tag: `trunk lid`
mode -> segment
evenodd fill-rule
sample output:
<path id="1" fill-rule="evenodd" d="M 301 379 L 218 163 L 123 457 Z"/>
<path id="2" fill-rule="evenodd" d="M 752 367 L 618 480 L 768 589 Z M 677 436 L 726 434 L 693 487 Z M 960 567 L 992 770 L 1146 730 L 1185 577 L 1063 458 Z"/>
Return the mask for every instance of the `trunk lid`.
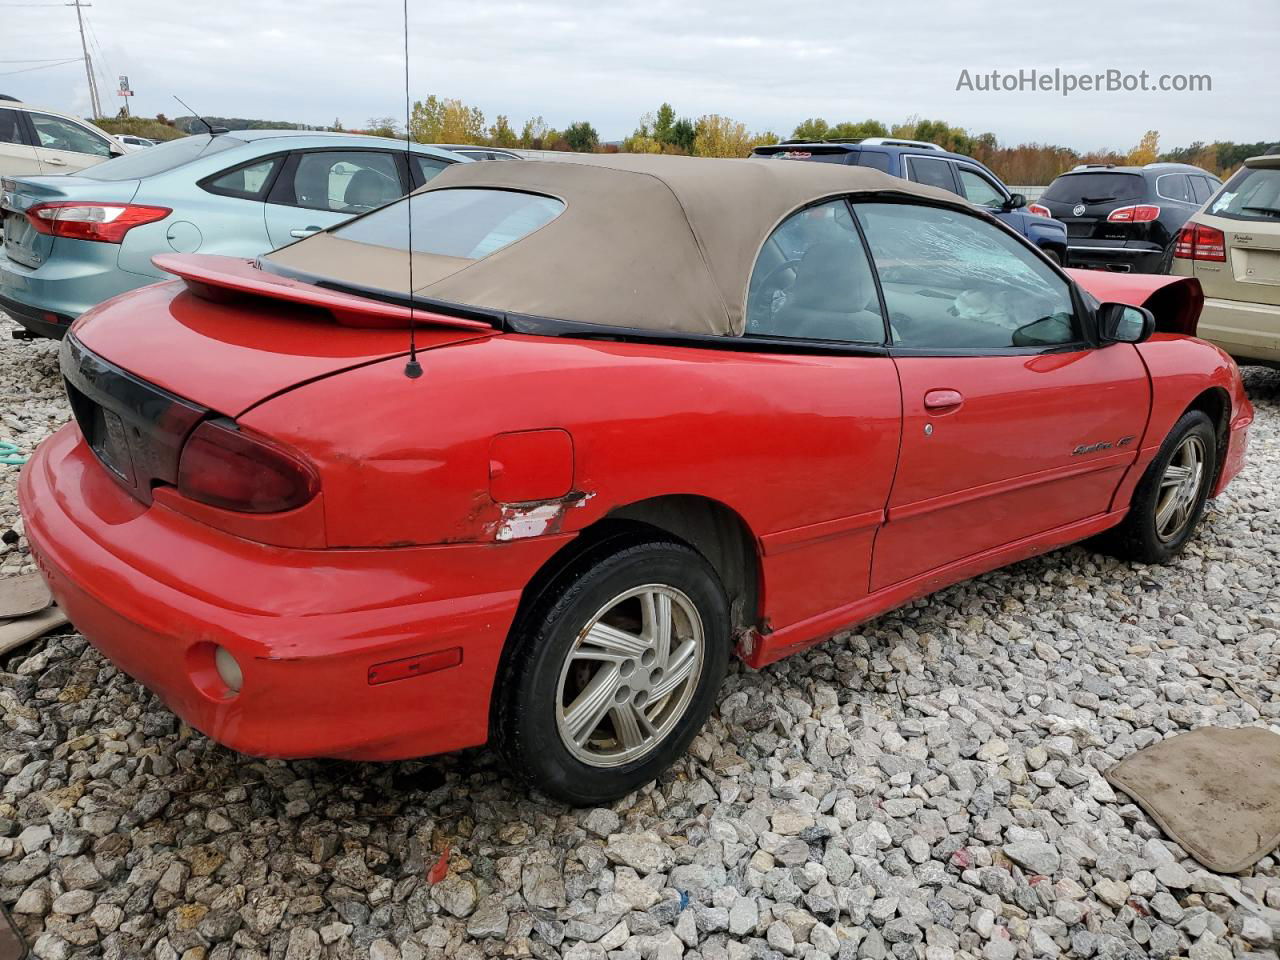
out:
<path id="1" fill-rule="evenodd" d="M 86 201 L 130 203 L 140 187 L 141 180 L 102 181 L 80 176 L 43 176 L 33 177 L 5 178 L 0 184 L 0 214 L 3 218 L 5 255 L 13 262 L 32 268 L 38 268 L 49 259 L 56 244 L 56 237 L 35 231 L 25 214 L 28 209 L 39 204 L 56 201 Z"/>
<path id="2" fill-rule="evenodd" d="M 219 278 L 238 270 L 247 275 L 240 286 L 251 284 L 253 269 L 249 262 L 221 257 L 165 257 L 161 268 L 188 274 L 185 282 L 162 283 L 136 290 L 104 303 L 83 315 L 71 331 L 76 340 L 95 356 L 168 393 L 227 416 L 237 417 L 256 404 L 302 384 L 373 362 L 407 354 L 410 340 L 406 323 L 388 329 L 353 325 L 408 313 L 404 308 L 295 282 L 265 281 L 275 288 L 271 297 L 221 285 Z M 426 350 L 492 335 L 493 327 L 416 310 L 418 350 Z M 348 313 L 348 323 L 335 321 L 335 311 Z"/>

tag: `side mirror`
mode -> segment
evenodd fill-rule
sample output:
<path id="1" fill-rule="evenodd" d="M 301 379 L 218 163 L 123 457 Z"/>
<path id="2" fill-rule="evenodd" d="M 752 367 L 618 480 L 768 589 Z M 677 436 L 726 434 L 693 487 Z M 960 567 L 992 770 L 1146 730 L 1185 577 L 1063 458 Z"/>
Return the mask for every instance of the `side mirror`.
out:
<path id="1" fill-rule="evenodd" d="M 1002 207 L 1003 212 L 1008 212 L 1022 208 L 1027 205 L 1027 199 L 1023 194 L 1017 193 L 1013 193 L 1005 201 Z"/>
<path id="2" fill-rule="evenodd" d="M 1099 337 L 1103 343 L 1140 343 L 1148 339 L 1155 331 L 1155 319 L 1153 314 L 1147 309 L 1117 302 L 1108 302 L 1100 305 L 1095 314 L 1097 321 Z"/>

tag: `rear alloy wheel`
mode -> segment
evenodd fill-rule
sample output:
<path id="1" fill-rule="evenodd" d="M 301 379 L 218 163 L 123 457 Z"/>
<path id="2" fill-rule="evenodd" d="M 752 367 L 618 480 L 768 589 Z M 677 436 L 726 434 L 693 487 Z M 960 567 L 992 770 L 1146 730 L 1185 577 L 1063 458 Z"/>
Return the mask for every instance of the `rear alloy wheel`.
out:
<path id="1" fill-rule="evenodd" d="M 596 804 L 615 799 L 652 780 L 683 754 L 710 712 L 728 661 L 729 635 L 728 603 L 714 570 L 700 555 L 682 544 L 626 542 L 590 552 L 557 579 L 528 610 L 512 635 L 513 648 L 501 675 L 495 714 L 495 738 L 514 769 L 540 790 L 576 805 Z"/>
<path id="2" fill-rule="evenodd" d="M 1183 415 L 1170 432 L 1160 452 L 1148 468 L 1135 492 L 1130 511 L 1123 522 L 1104 541 L 1118 556 L 1146 563 L 1167 563 L 1177 556 L 1194 534 L 1203 513 L 1216 471 L 1216 434 L 1208 415 L 1194 409 Z"/>

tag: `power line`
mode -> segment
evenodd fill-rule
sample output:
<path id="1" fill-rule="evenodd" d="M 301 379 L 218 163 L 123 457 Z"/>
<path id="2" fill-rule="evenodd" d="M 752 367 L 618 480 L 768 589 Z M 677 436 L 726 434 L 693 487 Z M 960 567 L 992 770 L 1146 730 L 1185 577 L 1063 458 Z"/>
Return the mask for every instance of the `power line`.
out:
<path id="1" fill-rule="evenodd" d="M 0 72 L 0 76 L 5 76 L 18 74 L 40 70 L 58 66 L 67 65 L 73 63 L 80 62 L 82 58 L 73 58 L 71 59 L 55 63 L 50 63 L 21 69 L 17 70 Z"/>
<path id="2" fill-rule="evenodd" d="M 65 62 L 69 60 L 77 60 L 82 59 L 75 57 L 64 57 L 60 58 L 30 59 L 0 59 L 0 63 L 4 64 L 21 63 L 58 63 Z"/>

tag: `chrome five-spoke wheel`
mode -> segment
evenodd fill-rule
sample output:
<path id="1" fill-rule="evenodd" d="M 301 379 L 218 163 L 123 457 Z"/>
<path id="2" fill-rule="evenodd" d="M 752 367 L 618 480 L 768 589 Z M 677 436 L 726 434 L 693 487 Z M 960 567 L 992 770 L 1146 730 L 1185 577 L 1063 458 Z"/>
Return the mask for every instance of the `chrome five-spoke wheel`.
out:
<path id="1" fill-rule="evenodd" d="M 698 685 L 705 649 L 704 627 L 695 605 L 685 593 L 669 585 L 647 584 L 624 591 L 604 604 L 580 631 L 561 670 L 557 692 L 557 726 L 565 747 L 577 759 L 592 766 L 607 767 L 629 763 L 643 757 L 662 741 L 682 718 Z"/>
<path id="2" fill-rule="evenodd" d="M 1155 513 L 1156 534 L 1164 541 L 1171 541 L 1182 533 L 1195 510 L 1201 493 L 1207 459 L 1206 447 L 1201 437 L 1191 434 L 1183 438 L 1170 459 L 1160 480 Z"/>

